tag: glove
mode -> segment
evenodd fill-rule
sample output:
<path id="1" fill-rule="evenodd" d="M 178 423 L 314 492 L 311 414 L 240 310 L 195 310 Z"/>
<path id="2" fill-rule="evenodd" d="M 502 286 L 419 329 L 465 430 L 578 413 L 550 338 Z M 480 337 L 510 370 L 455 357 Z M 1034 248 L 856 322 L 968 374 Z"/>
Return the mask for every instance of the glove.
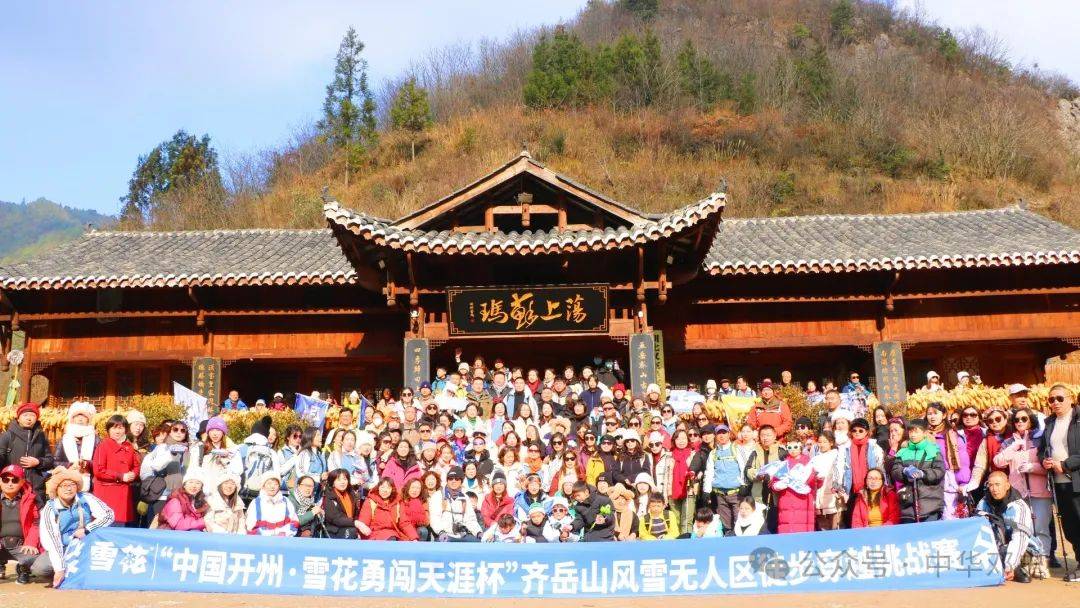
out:
<path id="1" fill-rule="evenodd" d="M 904 476 L 910 480 L 913 480 L 921 478 L 921 475 L 915 476 L 922 473 L 916 466 L 912 465 L 907 465 L 903 470 Z"/>
<path id="2" fill-rule="evenodd" d="M 1030 462 L 1022 462 L 1017 467 L 1018 472 L 1023 473 L 1030 473 L 1034 468 L 1034 464 Z"/>
<path id="3" fill-rule="evenodd" d="M 925 474 L 922 470 L 916 468 L 912 473 L 911 475 L 912 479 L 916 480 L 920 480 L 924 478 Z"/>

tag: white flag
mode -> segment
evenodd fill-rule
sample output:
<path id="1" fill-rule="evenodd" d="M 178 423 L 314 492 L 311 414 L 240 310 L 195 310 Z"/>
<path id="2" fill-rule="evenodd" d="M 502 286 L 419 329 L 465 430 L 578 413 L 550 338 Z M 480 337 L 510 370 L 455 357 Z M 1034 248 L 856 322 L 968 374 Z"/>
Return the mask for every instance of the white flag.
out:
<path id="1" fill-rule="evenodd" d="M 177 382 L 173 382 L 174 403 L 185 407 L 187 414 L 184 421 L 188 428 L 191 437 L 194 437 L 202 421 L 208 419 L 207 410 L 207 398 L 198 394 Z"/>

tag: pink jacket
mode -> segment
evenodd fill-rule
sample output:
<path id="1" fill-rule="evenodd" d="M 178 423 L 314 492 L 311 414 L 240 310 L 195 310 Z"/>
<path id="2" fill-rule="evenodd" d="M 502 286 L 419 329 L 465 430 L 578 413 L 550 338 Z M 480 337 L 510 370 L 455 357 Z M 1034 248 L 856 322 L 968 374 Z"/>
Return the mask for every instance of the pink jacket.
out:
<path id="1" fill-rule="evenodd" d="M 404 488 L 405 483 L 414 478 L 419 479 L 422 473 L 418 464 L 413 464 L 406 472 L 393 456 L 387 461 L 382 473 L 382 477 L 386 477 L 392 479 L 399 492 Z"/>
<path id="2" fill-rule="evenodd" d="M 1047 471 L 1042 467 L 1037 455 L 1037 441 L 1015 434 L 1007 440 L 1008 444 L 999 451 L 993 458 L 993 464 L 1002 468 L 1007 468 L 1009 477 L 1010 483 L 1024 498 L 1047 498 L 1051 497 L 1047 479 Z"/>
<path id="3" fill-rule="evenodd" d="M 159 529 L 168 529 L 180 531 L 205 531 L 205 520 L 192 507 L 190 499 L 181 491 L 180 493 L 176 493 L 168 499 L 160 514 Z"/>

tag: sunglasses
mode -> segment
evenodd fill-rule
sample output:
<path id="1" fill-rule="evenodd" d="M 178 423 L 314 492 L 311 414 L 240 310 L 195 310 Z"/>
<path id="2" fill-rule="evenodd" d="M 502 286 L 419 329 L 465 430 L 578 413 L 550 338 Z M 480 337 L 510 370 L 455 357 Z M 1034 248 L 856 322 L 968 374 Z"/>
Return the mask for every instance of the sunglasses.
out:
<path id="1" fill-rule="evenodd" d="M 16 477 L 12 476 L 3 476 L 5 477 L 0 477 L 0 482 L 7 483 L 16 483 L 21 480 L 20 479 Z"/>
<path id="2" fill-rule="evenodd" d="M 586 441 L 591 442 L 595 442 L 596 440 L 596 438 L 595 437 L 587 436 L 585 439 Z"/>
<path id="3" fill-rule="evenodd" d="M 188 432 L 186 428 L 184 427 L 172 427 L 174 428 L 170 428 L 171 432 L 181 432 L 186 433 Z"/>
<path id="4" fill-rule="evenodd" d="M 610 427 L 616 426 L 616 422 L 612 421 L 606 421 L 605 424 L 605 426 L 612 426 Z"/>
<path id="5" fill-rule="evenodd" d="M 531 448 L 527 450 L 529 454 L 530 453 L 539 453 L 539 450 L 535 448 Z"/>
<path id="6" fill-rule="evenodd" d="M 662 413 L 669 414 L 673 414 L 674 412 L 673 410 L 669 409 L 666 409 L 662 410 Z"/>
<path id="7" fill-rule="evenodd" d="M 700 423 L 706 423 L 708 422 L 708 418 L 706 417 L 702 417 L 698 419 L 699 424 Z"/>
<path id="8" fill-rule="evenodd" d="M 426 428 L 423 428 L 419 429 L 420 434 L 421 433 L 430 433 L 432 432 L 431 429 Z"/>
<path id="9" fill-rule="evenodd" d="M 1066 397 L 1063 395 L 1056 396 L 1048 396 L 1048 403 L 1063 403 L 1066 401 Z"/>
<path id="10" fill-rule="evenodd" d="M 988 418 L 988 421 L 992 423 L 1000 423 L 1005 422 L 1005 418 L 1000 416 L 996 416 Z"/>
<path id="11" fill-rule="evenodd" d="M 964 412 L 962 415 L 963 418 L 978 418 L 979 416 L 980 415 L 976 412 Z"/>
<path id="12" fill-rule="evenodd" d="M 690 437 L 698 437 L 700 436 L 699 433 L 695 432 L 692 432 L 688 433 L 689 438 Z"/>
<path id="13" fill-rule="evenodd" d="M 564 442 L 560 441 L 554 441 L 550 444 L 553 446 L 560 446 L 564 445 Z"/>
<path id="14" fill-rule="evenodd" d="M 802 445 L 797 443 L 793 443 L 791 444 L 787 444 L 786 446 L 786 450 L 789 451 L 801 450 L 802 446 Z"/>
<path id="15" fill-rule="evenodd" d="M 811 428 L 807 425 L 797 425 L 796 429 L 797 428 L 799 430 L 807 430 Z"/>
<path id="16" fill-rule="evenodd" d="M 660 442 L 652 442 L 654 443 L 649 443 L 650 447 L 662 447 L 664 443 Z"/>
<path id="17" fill-rule="evenodd" d="M 637 421 L 633 421 L 628 424 L 632 427 L 640 427 L 641 425 L 641 423 Z"/>
<path id="18" fill-rule="evenodd" d="M 1013 420 L 1018 423 L 1021 422 L 1027 423 L 1030 422 L 1030 418 L 1026 416 L 1022 416 L 1024 417 L 1017 417 Z"/>

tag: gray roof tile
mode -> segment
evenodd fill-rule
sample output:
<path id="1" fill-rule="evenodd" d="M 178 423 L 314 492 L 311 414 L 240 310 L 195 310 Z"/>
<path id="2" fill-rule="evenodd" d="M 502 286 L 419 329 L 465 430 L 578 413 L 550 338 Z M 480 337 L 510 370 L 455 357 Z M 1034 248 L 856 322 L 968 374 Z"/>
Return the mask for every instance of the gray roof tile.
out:
<path id="1" fill-rule="evenodd" d="M 733 219 L 723 221 L 704 262 L 704 268 L 712 274 L 793 273 L 1050 264 L 1080 262 L 1080 232 L 1020 207 L 1015 206 L 993 210 L 892 215 L 811 216 L 759 219 Z"/>

